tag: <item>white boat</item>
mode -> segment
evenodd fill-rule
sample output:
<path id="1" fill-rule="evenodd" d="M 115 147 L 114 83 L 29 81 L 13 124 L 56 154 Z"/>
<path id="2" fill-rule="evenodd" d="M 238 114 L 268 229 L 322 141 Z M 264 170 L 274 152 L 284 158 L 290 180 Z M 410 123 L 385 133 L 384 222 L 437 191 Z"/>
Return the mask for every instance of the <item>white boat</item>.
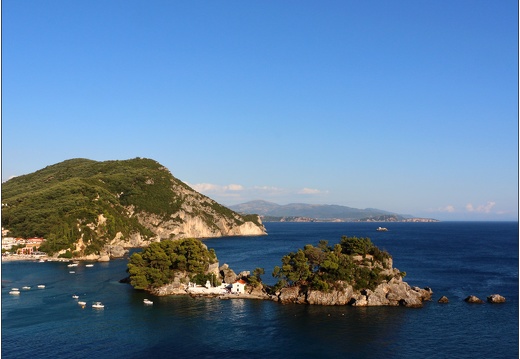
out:
<path id="1" fill-rule="evenodd" d="M 105 308 L 104 307 L 104 305 L 100 302 L 95 302 L 92 304 L 92 308 L 101 309 Z"/>
<path id="2" fill-rule="evenodd" d="M 72 295 L 73 300 L 74 299 L 78 299 L 80 297 L 77 295 Z"/>
<path id="3" fill-rule="evenodd" d="M 91 264 L 88 264 L 84 266 L 88 267 L 92 267 L 95 265 Z"/>
<path id="4" fill-rule="evenodd" d="M 45 285 L 38 285 L 37 287 L 40 289 L 44 289 L 45 287 Z"/>
<path id="5" fill-rule="evenodd" d="M 23 286 L 22 289 L 25 290 L 29 290 L 32 288 L 29 286 Z"/>
<path id="6" fill-rule="evenodd" d="M 9 292 L 9 294 L 14 295 L 20 295 L 20 291 L 16 290 L 13 290 Z"/>
<path id="7" fill-rule="evenodd" d="M 66 266 L 70 267 L 74 267 L 78 266 L 78 263 L 71 263 Z"/>
<path id="8" fill-rule="evenodd" d="M 84 301 L 78 301 L 78 305 L 85 306 L 86 304 L 86 302 Z"/>
<path id="9" fill-rule="evenodd" d="M 75 271 L 69 271 L 70 274 L 75 274 Z"/>
<path id="10" fill-rule="evenodd" d="M 143 302 L 145 305 L 153 305 L 153 301 L 152 301 L 148 299 L 144 299 Z"/>
<path id="11" fill-rule="evenodd" d="M 10 290 L 15 291 L 19 291 L 19 288 L 13 288 Z"/>
<path id="12" fill-rule="evenodd" d="M 388 229 L 384 227 L 379 227 L 378 226 L 377 231 L 388 231 Z"/>

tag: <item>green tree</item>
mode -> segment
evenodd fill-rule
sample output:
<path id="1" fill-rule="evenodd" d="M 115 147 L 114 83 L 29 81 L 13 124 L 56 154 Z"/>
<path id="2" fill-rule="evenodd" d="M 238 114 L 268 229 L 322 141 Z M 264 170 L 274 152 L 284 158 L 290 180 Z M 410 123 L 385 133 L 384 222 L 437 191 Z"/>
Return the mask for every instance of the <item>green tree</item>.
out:
<path id="1" fill-rule="evenodd" d="M 368 238 L 347 237 L 343 236 L 339 244 L 329 246 L 327 241 L 321 240 L 316 248 L 309 244 L 296 252 L 292 252 L 282 257 L 282 266 L 274 266 L 273 277 L 280 279 L 275 287 L 275 291 L 287 285 L 308 285 L 316 290 L 327 291 L 332 287 L 345 283 L 353 285 L 357 289 L 367 288 L 372 289 L 384 280 L 388 280 L 387 276 L 381 276 L 382 268 L 386 268 L 390 256 L 387 252 L 379 250 Z M 355 256 L 361 255 L 365 257 L 369 254 L 373 256 L 372 260 L 366 259 L 361 263 Z"/>
<path id="2" fill-rule="evenodd" d="M 127 270 L 130 276 L 130 282 L 133 287 L 137 289 L 149 289 L 161 286 L 170 282 L 178 271 L 187 272 L 198 282 L 205 285 L 206 279 L 215 282 L 217 281 L 207 273 L 209 265 L 217 262 L 217 258 L 214 250 L 208 250 L 206 246 L 199 240 L 195 239 L 183 239 L 175 241 L 166 240 L 161 242 L 152 243 L 140 253 L 134 253 L 130 258 Z"/>
<path id="3" fill-rule="evenodd" d="M 349 237 L 343 236 L 340 243 L 343 248 L 343 252 L 350 255 L 354 255 L 356 254 L 364 256 L 369 253 L 374 246 L 369 238 L 365 238 Z"/>
<path id="4" fill-rule="evenodd" d="M 260 286 L 262 282 L 261 275 L 263 275 L 266 273 L 265 272 L 264 268 L 256 268 L 251 276 L 248 277 L 248 281 L 251 286 L 255 287 Z"/>

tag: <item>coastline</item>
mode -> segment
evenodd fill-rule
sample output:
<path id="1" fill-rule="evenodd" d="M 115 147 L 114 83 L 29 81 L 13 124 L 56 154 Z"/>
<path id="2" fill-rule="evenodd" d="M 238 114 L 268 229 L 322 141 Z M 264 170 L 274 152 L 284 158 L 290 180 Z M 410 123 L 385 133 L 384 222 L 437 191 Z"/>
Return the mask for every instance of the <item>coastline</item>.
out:
<path id="1" fill-rule="evenodd" d="M 49 257 L 45 255 L 2 255 L 1 258 L 1 262 L 3 263 L 7 262 L 20 261 L 30 261 L 37 262 L 41 261 L 46 262 L 70 262 L 70 259 L 64 258 L 57 258 Z"/>

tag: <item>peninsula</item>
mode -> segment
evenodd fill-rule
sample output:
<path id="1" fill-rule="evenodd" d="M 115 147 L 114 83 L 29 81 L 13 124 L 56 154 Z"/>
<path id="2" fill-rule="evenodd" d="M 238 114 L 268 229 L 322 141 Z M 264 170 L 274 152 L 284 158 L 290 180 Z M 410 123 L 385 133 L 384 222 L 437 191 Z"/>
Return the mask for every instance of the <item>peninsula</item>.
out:
<path id="1" fill-rule="evenodd" d="M 155 242 L 193 237 L 200 238 L 228 236 L 266 235 L 265 227 L 257 215 L 241 215 L 197 192 L 171 174 L 169 170 L 154 160 L 142 158 L 101 162 L 78 158 L 51 165 L 33 173 L 9 179 L 2 186 L 2 226 L 13 239 L 43 238 L 43 243 L 36 248 L 49 256 L 81 260 L 105 260 L 123 256 L 128 248 L 145 247 Z"/>
<path id="2" fill-rule="evenodd" d="M 231 206 L 229 207 L 238 213 L 247 214 L 255 213 L 259 215 L 264 222 L 438 222 L 438 220 L 429 218 L 420 218 L 409 215 L 399 214 L 373 208 L 361 209 L 338 205 L 309 204 L 303 203 L 292 203 L 285 205 L 281 205 L 274 203 L 261 200 L 257 200 Z"/>

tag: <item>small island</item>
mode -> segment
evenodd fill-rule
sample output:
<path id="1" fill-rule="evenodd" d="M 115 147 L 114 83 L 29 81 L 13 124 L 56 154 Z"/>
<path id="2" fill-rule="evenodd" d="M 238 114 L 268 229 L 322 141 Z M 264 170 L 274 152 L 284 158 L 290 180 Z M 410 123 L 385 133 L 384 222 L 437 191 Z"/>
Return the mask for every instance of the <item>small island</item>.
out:
<path id="1" fill-rule="evenodd" d="M 135 289 L 144 290 L 156 296 L 174 295 L 211 296 L 223 299 L 240 298 L 264 299 L 287 303 L 329 305 L 422 307 L 423 301 L 431 299 L 432 291 L 428 288 L 411 287 L 401 279 L 407 274 L 392 267 L 392 258 L 386 251 L 382 251 L 371 242 L 369 238 L 360 238 L 343 236 L 338 244 L 331 246 L 324 239 L 315 246 L 308 244 L 302 249 L 287 254 L 281 260 L 281 266 L 274 267 L 272 275 L 279 280 L 273 287 L 263 283 L 261 277 L 265 272 L 263 268 L 256 268 L 252 273 L 247 271 L 237 274 L 225 264 L 220 267 L 215 251 L 206 247 L 200 240 L 191 238 L 174 241 L 169 240 L 153 243 L 141 252 L 132 255 L 128 265 L 129 276 L 127 280 Z"/>

